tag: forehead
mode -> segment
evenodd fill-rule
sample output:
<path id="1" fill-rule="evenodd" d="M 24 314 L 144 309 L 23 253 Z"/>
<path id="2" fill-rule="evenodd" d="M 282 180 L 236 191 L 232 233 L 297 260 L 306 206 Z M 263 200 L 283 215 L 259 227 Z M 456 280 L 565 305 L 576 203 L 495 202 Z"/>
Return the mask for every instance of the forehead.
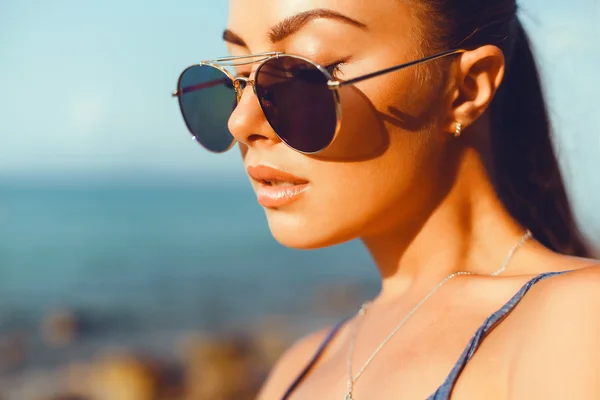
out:
<path id="1" fill-rule="evenodd" d="M 388 36 L 392 38 L 396 35 L 405 35 L 412 31 L 412 27 L 415 23 L 415 19 L 408 4 L 408 0 L 230 0 L 229 11 L 228 28 L 242 38 L 250 47 L 261 46 L 264 50 L 268 43 L 268 33 L 271 27 L 290 17 L 308 11 L 318 9 L 330 10 L 366 24 L 373 37 L 384 38 Z M 338 21 L 330 20 L 329 24 L 342 24 Z"/>

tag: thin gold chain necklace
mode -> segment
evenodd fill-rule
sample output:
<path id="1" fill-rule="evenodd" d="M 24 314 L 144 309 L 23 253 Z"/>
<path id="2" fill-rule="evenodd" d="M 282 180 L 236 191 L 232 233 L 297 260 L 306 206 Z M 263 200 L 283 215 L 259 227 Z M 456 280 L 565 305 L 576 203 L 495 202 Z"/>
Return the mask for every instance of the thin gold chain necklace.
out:
<path id="1" fill-rule="evenodd" d="M 358 320 L 354 322 L 347 359 L 347 370 L 348 374 L 347 389 L 345 400 L 353 400 L 353 395 L 354 385 L 375 357 L 381 350 L 399 330 L 416 311 L 420 306 L 424 303 L 440 288 L 448 281 L 456 276 L 463 275 L 476 275 L 471 272 L 456 272 L 449 275 L 437 285 L 414 307 L 413 307 L 405 317 L 383 341 L 367 360 L 363 366 L 354 377 L 352 373 L 352 360 L 354 351 L 355 341 L 359 326 L 363 319 L 367 309 L 367 303 L 363 304 L 358 313 Z M 488 275 L 493 276 L 497 276 L 506 269 L 513 257 L 515 252 L 528 240 L 533 236 L 528 229 L 525 234 L 517 241 L 509 251 L 501 268 Z"/>

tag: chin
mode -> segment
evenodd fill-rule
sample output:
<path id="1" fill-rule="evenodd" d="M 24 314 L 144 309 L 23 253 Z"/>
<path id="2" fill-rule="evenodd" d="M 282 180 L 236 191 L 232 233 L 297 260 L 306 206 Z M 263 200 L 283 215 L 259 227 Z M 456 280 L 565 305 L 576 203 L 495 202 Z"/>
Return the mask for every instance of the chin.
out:
<path id="1" fill-rule="evenodd" d="M 355 239 L 355 237 L 349 234 L 344 234 L 337 229 L 339 226 L 335 221 L 311 220 L 305 216 L 274 209 L 266 209 L 265 211 L 269 227 L 272 235 L 277 242 L 286 247 L 301 250 L 311 250 L 334 246 Z"/>

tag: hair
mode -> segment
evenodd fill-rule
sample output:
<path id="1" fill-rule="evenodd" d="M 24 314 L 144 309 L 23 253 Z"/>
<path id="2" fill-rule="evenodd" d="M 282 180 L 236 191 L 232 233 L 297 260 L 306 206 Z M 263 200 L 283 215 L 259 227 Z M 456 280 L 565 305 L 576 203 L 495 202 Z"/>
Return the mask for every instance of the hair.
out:
<path id="1" fill-rule="evenodd" d="M 509 212 L 519 223 L 530 229 L 538 241 L 555 252 L 584 257 L 590 254 L 578 230 L 566 191 L 552 140 L 551 128 L 539 73 L 527 34 L 517 16 L 517 3 L 513 0 L 418 0 L 427 18 L 428 34 L 432 35 L 432 46 L 438 48 L 472 48 L 488 44 L 496 45 L 505 53 L 506 71 L 504 79 L 490 107 L 491 130 L 490 134 L 492 178 L 498 195 Z"/>

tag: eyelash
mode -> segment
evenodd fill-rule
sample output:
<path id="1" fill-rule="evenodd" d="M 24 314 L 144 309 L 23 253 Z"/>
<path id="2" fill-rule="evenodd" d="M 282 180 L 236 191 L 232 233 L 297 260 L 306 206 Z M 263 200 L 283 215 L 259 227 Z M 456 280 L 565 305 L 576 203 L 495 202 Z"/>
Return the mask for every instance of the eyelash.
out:
<path id="1" fill-rule="evenodd" d="M 345 62 L 341 61 L 339 62 L 337 62 L 324 67 L 331 75 L 332 77 L 336 78 L 339 73 L 341 73 L 341 66 L 345 64 Z"/>

